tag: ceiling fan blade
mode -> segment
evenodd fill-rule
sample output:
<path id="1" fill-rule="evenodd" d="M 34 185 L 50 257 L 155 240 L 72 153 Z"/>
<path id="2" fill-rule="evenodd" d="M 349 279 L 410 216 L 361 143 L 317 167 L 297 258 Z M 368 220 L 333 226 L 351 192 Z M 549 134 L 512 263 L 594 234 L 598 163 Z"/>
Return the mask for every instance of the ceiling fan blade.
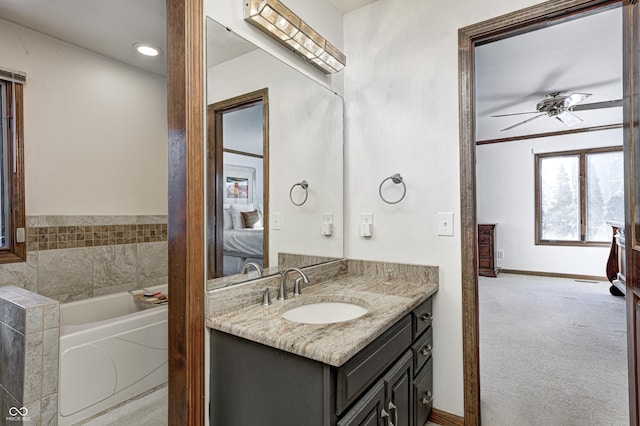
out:
<path id="1" fill-rule="evenodd" d="M 569 108 L 575 105 L 576 105 L 592 95 L 587 93 L 573 93 L 569 95 L 564 99 L 563 105 L 565 108 Z"/>
<path id="2" fill-rule="evenodd" d="M 532 112 L 511 113 L 507 114 L 493 115 L 490 116 L 492 117 L 502 117 L 520 115 L 533 114 L 537 114 L 540 112 L 536 111 L 532 111 Z"/>
<path id="3" fill-rule="evenodd" d="M 518 123 L 503 129 L 501 129 L 501 131 L 505 131 L 510 130 L 514 128 L 532 121 L 543 116 L 544 116 L 548 115 L 546 113 L 542 113 L 533 117 Z"/>
<path id="4" fill-rule="evenodd" d="M 583 120 L 579 117 L 572 113 L 567 111 L 565 111 L 561 113 L 554 117 L 563 123 L 568 126 L 571 126 L 583 122 Z"/>
<path id="5" fill-rule="evenodd" d="M 569 109 L 572 111 L 583 111 L 588 110 L 605 108 L 620 107 L 624 104 L 622 99 L 617 99 L 619 100 L 614 100 L 598 102 L 586 104 L 577 105 Z"/>

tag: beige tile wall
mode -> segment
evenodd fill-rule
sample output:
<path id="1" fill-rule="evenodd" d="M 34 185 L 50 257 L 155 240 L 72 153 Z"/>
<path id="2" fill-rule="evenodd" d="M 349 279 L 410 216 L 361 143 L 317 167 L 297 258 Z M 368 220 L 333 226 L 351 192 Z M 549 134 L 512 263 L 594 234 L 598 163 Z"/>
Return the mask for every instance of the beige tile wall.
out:
<path id="1" fill-rule="evenodd" d="M 167 216 L 28 216 L 27 221 L 27 262 L 0 265 L 0 285 L 14 285 L 62 302 L 81 299 L 166 283 L 168 274 L 167 251 Z"/>

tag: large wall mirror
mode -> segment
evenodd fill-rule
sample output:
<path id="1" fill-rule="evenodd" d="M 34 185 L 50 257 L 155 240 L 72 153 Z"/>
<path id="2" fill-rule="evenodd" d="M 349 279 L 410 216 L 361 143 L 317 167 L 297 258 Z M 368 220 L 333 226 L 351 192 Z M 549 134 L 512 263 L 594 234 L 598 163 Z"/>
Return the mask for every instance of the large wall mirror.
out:
<path id="1" fill-rule="evenodd" d="M 307 266 L 343 257 L 343 99 L 322 85 L 247 41 L 209 17 L 207 23 L 207 236 L 208 290 L 256 278 L 258 266 L 263 275 L 274 274 L 289 266 Z"/>

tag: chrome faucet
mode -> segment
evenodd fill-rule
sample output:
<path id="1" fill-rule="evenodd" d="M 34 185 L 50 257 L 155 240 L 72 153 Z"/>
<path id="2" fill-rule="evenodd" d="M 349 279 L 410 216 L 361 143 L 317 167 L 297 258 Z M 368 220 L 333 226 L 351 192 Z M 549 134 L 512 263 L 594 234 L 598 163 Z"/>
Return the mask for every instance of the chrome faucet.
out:
<path id="1" fill-rule="evenodd" d="M 258 277 L 262 277 L 262 270 L 260 266 L 257 263 L 253 262 L 247 262 L 243 267 L 241 271 L 241 274 L 243 274 L 247 273 L 249 268 L 253 266 L 256 270 L 258 274 Z"/>
<path id="2" fill-rule="evenodd" d="M 309 284 L 309 280 L 306 274 L 301 270 L 297 268 L 289 268 L 284 270 L 281 274 L 281 280 L 279 292 L 277 300 L 283 300 L 287 299 L 286 288 L 286 282 L 287 276 L 289 272 L 298 272 L 301 276 L 305 283 L 305 284 Z"/>

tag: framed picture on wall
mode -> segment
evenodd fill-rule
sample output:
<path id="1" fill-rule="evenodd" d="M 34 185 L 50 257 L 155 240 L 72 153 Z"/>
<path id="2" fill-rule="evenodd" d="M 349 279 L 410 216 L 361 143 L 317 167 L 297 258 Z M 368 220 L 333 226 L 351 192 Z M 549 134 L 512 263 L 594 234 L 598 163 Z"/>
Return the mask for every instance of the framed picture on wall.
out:
<path id="1" fill-rule="evenodd" d="M 223 167 L 224 205 L 235 204 L 253 204 L 256 180 L 256 169 L 251 167 L 238 166 L 234 165 L 224 164 Z"/>

